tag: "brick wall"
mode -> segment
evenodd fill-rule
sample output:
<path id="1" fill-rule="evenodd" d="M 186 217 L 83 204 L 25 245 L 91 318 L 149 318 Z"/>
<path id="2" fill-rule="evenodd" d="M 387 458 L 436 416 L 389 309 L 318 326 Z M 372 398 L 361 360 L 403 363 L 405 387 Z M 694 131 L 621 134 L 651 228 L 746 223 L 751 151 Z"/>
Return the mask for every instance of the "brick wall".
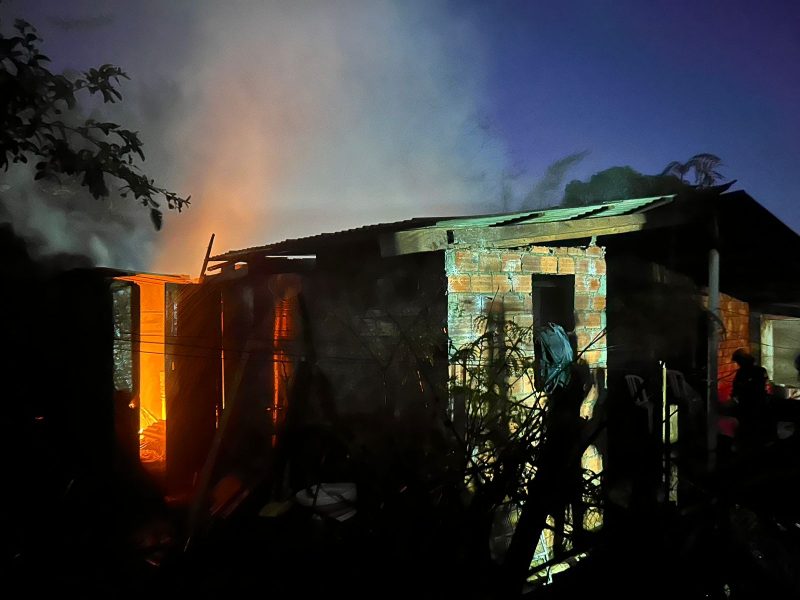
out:
<path id="1" fill-rule="evenodd" d="M 448 282 L 448 335 L 456 348 L 473 340 L 482 333 L 475 328 L 475 317 L 488 314 L 491 308 L 502 308 L 505 319 L 512 320 L 522 326 L 533 324 L 533 298 L 532 289 L 533 275 L 575 275 L 575 291 L 574 300 L 577 344 L 579 352 L 601 333 L 606 324 L 606 265 L 604 249 L 596 245 L 584 248 L 564 247 L 534 247 L 524 250 L 446 250 L 445 265 Z M 606 341 L 602 337 L 582 356 L 591 368 L 605 367 L 607 362 Z"/>
<path id="2" fill-rule="evenodd" d="M 720 334 L 720 341 L 718 349 L 718 393 L 721 401 L 726 401 L 730 395 L 733 378 L 738 366 L 732 362 L 731 357 L 735 350 L 739 348 L 750 349 L 749 328 L 749 317 L 750 313 L 748 304 L 733 297 L 725 294 L 720 294 L 720 313 L 724 328 Z"/>

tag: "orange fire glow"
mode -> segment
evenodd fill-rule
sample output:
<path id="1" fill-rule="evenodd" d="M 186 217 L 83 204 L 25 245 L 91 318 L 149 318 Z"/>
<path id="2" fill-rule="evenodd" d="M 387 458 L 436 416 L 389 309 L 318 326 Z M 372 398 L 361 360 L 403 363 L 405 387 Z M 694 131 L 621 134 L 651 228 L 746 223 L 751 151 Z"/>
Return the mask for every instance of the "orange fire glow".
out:
<path id="1" fill-rule="evenodd" d="M 134 333 L 134 337 L 138 342 L 138 373 L 135 397 L 131 404 L 132 408 L 138 408 L 140 461 L 151 471 L 163 472 L 166 462 L 166 421 L 167 417 L 165 383 L 165 284 L 169 282 L 178 283 L 188 283 L 188 279 L 147 274 L 141 274 L 117 279 L 135 282 L 139 290 L 139 331 Z"/>
<path id="2" fill-rule="evenodd" d="M 287 402 L 288 381 L 292 372 L 292 362 L 286 351 L 286 344 L 291 334 L 291 313 L 292 305 L 290 299 L 284 298 L 276 303 L 274 311 L 272 367 L 273 375 L 273 383 L 271 409 L 273 432 L 276 432 L 284 414 Z M 276 436 L 273 434 L 273 446 L 276 442 Z"/>
<path id="3" fill-rule="evenodd" d="M 166 409 L 164 355 L 165 329 L 165 317 L 164 313 L 165 291 L 164 282 L 152 281 L 145 282 L 140 280 L 140 364 L 139 387 L 140 428 L 140 458 L 143 463 L 150 463 L 154 466 L 163 465 L 166 459 Z"/>
<path id="4" fill-rule="evenodd" d="M 228 84 L 221 75 L 208 82 L 208 87 L 201 95 L 193 126 L 204 131 L 205 147 L 187 148 L 179 187 L 192 196 L 191 203 L 180 215 L 168 214 L 153 264 L 154 269 L 161 272 L 180 272 L 197 276 L 212 231 L 216 236 L 212 253 L 265 243 L 267 225 L 270 221 L 268 208 L 278 193 L 275 187 L 282 174 L 289 170 L 280 133 L 287 126 L 280 123 L 279 111 L 266 111 L 263 105 L 253 104 L 253 99 L 241 85 Z"/>

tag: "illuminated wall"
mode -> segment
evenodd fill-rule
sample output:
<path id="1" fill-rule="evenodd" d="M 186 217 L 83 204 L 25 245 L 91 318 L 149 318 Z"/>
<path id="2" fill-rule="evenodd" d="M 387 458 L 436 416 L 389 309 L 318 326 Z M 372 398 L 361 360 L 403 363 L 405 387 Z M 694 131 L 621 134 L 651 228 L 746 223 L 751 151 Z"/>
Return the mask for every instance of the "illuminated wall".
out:
<path id="1" fill-rule="evenodd" d="M 140 323 L 140 372 L 139 399 L 141 428 L 144 429 L 158 421 L 166 419 L 166 408 L 164 388 L 164 282 L 140 282 L 140 308 L 141 312 Z"/>

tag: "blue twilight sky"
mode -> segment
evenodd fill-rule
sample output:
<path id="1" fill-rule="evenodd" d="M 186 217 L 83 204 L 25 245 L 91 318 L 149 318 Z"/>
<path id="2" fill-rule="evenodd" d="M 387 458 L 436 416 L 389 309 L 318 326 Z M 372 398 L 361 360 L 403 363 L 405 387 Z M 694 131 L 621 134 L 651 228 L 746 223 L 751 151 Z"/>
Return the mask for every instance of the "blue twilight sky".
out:
<path id="1" fill-rule="evenodd" d="M 724 171 L 798 229 L 800 218 L 793 182 L 800 166 L 800 3 L 730 0 L 713 2 L 616 0 L 612 2 L 505 2 L 494 5 L 475 4 L 490 45 L 491 64 L 490 105 L 499 136 L 506 140 L 515 159 L 524 164 L 541 165 L 537 150 L 547 148 L 555 156 L 586 147 L 593 153 L 584 166 L 597 169 L 614 164 L 630 164 L 645 172 L 658 172 L 670 159 L 684 160 L 698 151 L 711 152 L 721 156 L 727 165 Z"/>
<path id="2" fill-rule="evenodd" d="M 100 205 L 83 214 L 78 202 L 65 209 L 49 199 L 14 203 L 13 193 L 28 188 L 15 179 L 4 194 L 19 229 L 48 240 L 53 249 L 86 251 L 102 264 L 194 272 L 212 230 L 217 233 L 218 251 L 374 222 L 426 215 L 498 211 L 504 186 L 519 202 L 553 162 L 577 151 L 590 151 L 565 179 L 581 179 L 610 166 L 629 165 L 645 173 L 658 173 L 668 162 L 708 151 L 723 158 L 722 172 L 798 231 L 800 216 L 795 180 L 800 169 L 800 2 L 727 0 L 461 1 L 171 1 L 7 0 L 0 5 L 4 28 L 18 15 L 38 26 L 55 69 L 82 69 L 108 62 L 122 66 L 133 78 L 123 86 L 126 102 L 108 114 L 142 133 L 148 157 L 146 170 L 166 185 L 194 198 L 189 211 L 166 219 L 166 235 L 149 231 L 144 212 Z"/>

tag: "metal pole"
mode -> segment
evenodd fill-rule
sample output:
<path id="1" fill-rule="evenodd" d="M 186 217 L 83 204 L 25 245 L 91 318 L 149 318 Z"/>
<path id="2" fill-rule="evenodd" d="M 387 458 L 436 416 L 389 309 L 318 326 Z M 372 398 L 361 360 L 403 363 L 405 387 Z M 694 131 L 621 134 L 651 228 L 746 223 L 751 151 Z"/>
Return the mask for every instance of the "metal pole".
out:
<path id="1" fill-rule="evenodd" d="M 718 376 L 718 349 L 719 345 L 720 301 L 719 276 L 720 270 L 720 258 L 719 251 L 713 247 L 709 252 L 708 310 L 708 337 L 707 360 L 707 431 L 708 465 L 709 471 L 713 470 L 716 464 L 717 438 L 717 408 L 718 398 L 717 394 Z"/>
<path id="2" fill-rule="evenodd" d="M 665 505 L 669 503 L 671 474 L 670 457 L 671 448 L 670 445 L 670 412 L 667 395 L 667 369 L 665 361 L 660 361 L 661 397 L 661 416 L 662 428 L 661 432 L 662 444 L 662 480 Z"/>

